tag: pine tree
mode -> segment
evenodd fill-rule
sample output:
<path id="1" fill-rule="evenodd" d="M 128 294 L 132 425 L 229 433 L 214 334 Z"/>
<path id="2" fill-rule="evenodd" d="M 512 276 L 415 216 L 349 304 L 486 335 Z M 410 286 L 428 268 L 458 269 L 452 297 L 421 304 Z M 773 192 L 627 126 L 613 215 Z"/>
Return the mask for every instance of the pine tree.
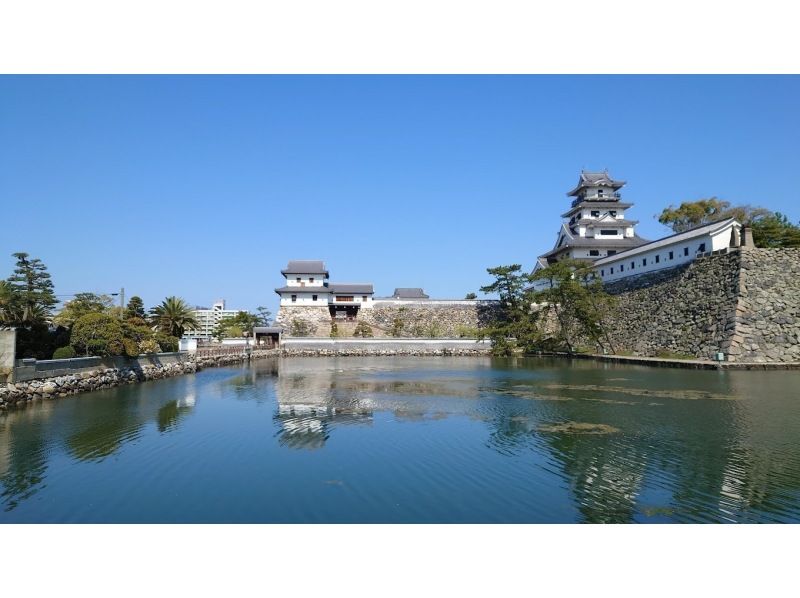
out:
<path id="1" fill-rule="evenodd" d="M 125 312 L 125 320 L 135 318 L 145 320 L 147 316 L 144 307 L 142 299 L 138 296 L 132 296 L 127 305 Z"/>
<path id="2" fill-rule="evenodd" d="M 48 320 L 52 314 L 52 310 L 58 302 L 55 296 L 53 283 L 45 265 L 37 258 L 29 259 L 29 254 L 22 252 L 12 254 L 17 260 L 14 273 L 8 278 L 8 282 L 19 299 L 21 309 L 19 315 L 21 324 L 31 324 L 42 323 Z"/>

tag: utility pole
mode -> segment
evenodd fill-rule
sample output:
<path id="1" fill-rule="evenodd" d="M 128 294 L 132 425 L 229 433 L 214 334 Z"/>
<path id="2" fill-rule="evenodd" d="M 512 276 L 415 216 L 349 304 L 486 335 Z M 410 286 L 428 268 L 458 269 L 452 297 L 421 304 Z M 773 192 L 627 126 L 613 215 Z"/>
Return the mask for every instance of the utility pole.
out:
<path id="1" fill-rule="evenodd" d="M 125 297 L 125 291 L 123 286 L 120 290 L 119 294 L 120 300 L 120 319 L 124 319 L 124 313 L 125 305 L 124 301 Z"/>

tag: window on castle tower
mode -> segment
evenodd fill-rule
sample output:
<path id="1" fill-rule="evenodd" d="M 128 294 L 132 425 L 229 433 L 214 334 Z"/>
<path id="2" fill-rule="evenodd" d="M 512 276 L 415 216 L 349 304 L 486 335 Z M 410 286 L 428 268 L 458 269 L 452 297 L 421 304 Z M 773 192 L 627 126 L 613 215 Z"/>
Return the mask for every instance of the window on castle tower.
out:
<path id="1" fill-rule="evenodd" d="M 669 253 L 669 258 L 670 260 L 674 259 L 674 253 L 675 252 L 671 251 Z"/>
<path id="2" fill-rule="evenodd" d="M 590 250 L 589 253 L 590 256 L 598 256 L 600 255 L 599 250 Z"/>
<path id="3" fill-rule="evenodd" d="M 642 266 L 646 266 L 647 264 L 647 259 L 645 258 L 643 258 L 642 262 Z"/>
<path id="4" fill-rule="evenodd" d="M 312 294 L 312 301 L 317 301 L 318 299 L 318 295 L 314 294 L 313 296 Z"/>
<path id="5" fill-rule="evenodd" d="M 655 258 L 655 263 L 660 263 L 660 255 L 656 255 Z"/>
<path id="6" fill-rule="evenodd" d="M 688 256 L 689 254 L 689 248 L 687 247 L 685 247 L 683 252 L 684 256 Z"/>
<path id="7" fill-rule="evenodd" d="M 591 211 L 591 216 L 594 217 L 599 217 L 600 213 L 599 211 Z"/>
<path id="8" fill-rule="evenodd" d="M 292 302 L 296 302 L 297 300 L 297 295 L 291 295 L 291 300 Z"/>

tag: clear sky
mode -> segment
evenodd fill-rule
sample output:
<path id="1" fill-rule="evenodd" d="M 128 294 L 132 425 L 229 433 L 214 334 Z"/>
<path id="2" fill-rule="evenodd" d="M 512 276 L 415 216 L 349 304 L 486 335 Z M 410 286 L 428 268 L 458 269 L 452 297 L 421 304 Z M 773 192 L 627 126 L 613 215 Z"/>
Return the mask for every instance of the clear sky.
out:
<path id="1" fill-rule="evenodd" d="M 762 205 L 800 221 L 797 178 L 800 161 L 800 77 L 546 76 L 323 76 L 0 77 L 0 277 L 11 274 L 14 251 L 25 251 L 45 261 L 59 293 L 125 291 L 142 296 L 148 307 L 173 293 L 197 305 L 225 297 L 230 308 L 276 307 L 281 268 L 291 259 L 325 259 L 334 282 L 374 282 L 377 295 L 389 295 L 396 286 L 422 286 L 432 297 L 459 298 L 488 282 L 485 268 L 514 262 L 532 268 L 536 256 L 550 249 L 580 170 L 607 169 L 613 177 L 628 180 L 622 198 L 635 204 L 629 212 L 642 236 L 655 239 L 669 232 L 654 219 L 665 205 L 714 195 L 732 202 Z"/>

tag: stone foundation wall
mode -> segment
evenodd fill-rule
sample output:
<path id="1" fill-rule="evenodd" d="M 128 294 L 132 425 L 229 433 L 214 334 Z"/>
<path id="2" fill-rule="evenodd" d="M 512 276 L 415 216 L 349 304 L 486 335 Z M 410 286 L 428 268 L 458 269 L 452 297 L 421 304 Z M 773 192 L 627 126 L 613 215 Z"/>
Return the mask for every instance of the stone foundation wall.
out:
<path id="1" fill-rule="evenodd" d="M 700 258 L 687 265 L 624 279 L 606 285 L 606 291 L 617 297 L 618 304 L 613 317 L 606 322 L 615 349 L 643 356 L 654 356 L 663 351 L 709 359 L 720 350 L 724 341 L 732 334 L 738 293 L 740 253 L 736 252 Z"/>
<path id="2" fill-rule="evenodd" d="M 59 398 L 74 394 L 195 372 L 204 368 L 240 363 L 248 360 L 278 355 L 279 349 L 266 350 L 255 350 L 249 353 L 228 354 L 195 358 L 194 354 L 173 354 L 145 356 L 134 359 L 116 358 L 103 359 L 97 358 L 87 358 L 83 360 L 58 360 L 47 363 L 44 369 L 13 383 L 0 384 L 0 410 L 23 405 L 30 401 Z M 83 362 L 68 374 L 63 362 L 84 361 L 97 360 L 93 368 L 87 368 Z"/>
<path id="3" fill-rule="evenodd" d="M 800 361 L 800 249 L 761 249 L 745 247 L 731 253 L 701 257 L 688 265 L 625 279 L 606 285 L 606 290 L 617 297 L 619 303 L 615 314 L 608 323 L 615 349 L 641 356 L 654 356 L 663 351 L 689 355 L 703 359 L 712 359 L 719 350 L 732 362 L 771 363 Z"/>
<path id="4" fill-rule="evenodd" d="M 724 350 L 734 360 L 759 363 L 800 361 L 800 248 L 790 249 L 769 249 L 749 248 L 742 252 L 738 293 L 739 297 L 735 317 L 735 330 L 725 344 Z"/>
<path id="5" fill-rule="evenodd" d="M 492 313 L 496 308 L 496 301 L 477 301 L 471 302 L 459 301 L 450 303 L 444 302 L 385 302 L 376 301 L 374 308 L 359 314 L 359 319 L 372 326 L 375 336 L 392 336 L 395 320 L 403 323 L 399 337 L 406 338 L 428 338 L 432 337 L 455 338 L 468 335 L 469 331 L 485 326 L 490 322 Z"/>
<path id="6" fill-rule="evenodd" d="M 396 318 L 403 323 L 399 338 L 454 338 L 463 336 L 469 331 L 485 326 L 490 320 L 492 311 L 496 308 L 496 301 L 403 301 L 375 300 L 373 309 L 359 309 L 356 322 L 364 322 L 371 326 L 375 338 L 394 336 L 394 325 Z M 292 320 L 300 320 L 306 322 L 311 332 L 308 337 L 329 337 L 331 329 L 331 317 L 327 307 L 290 306 L 281 306 L 276 319 L 277 325 L 282 326 L 284 331 L 284 337 L 292 337 Z M 351 336 L 356 324 L 352 322 L 339 322 L 338 327 L 339 335 L 343 337 Z"/>
<path id="7" fill-rule="evenodd" d="M 280 326 L 283 330 L 283 336 L 288 337 L 293 336 L 292 331 L 292 322 L 296 320 L 307 324 L 310 330 L 308 336 L 319 337 L 326 337 L 330 336 L 331 318 L 328 307 L 300 306 L 281 306 L 275 318 L 275 325 Z"/>

